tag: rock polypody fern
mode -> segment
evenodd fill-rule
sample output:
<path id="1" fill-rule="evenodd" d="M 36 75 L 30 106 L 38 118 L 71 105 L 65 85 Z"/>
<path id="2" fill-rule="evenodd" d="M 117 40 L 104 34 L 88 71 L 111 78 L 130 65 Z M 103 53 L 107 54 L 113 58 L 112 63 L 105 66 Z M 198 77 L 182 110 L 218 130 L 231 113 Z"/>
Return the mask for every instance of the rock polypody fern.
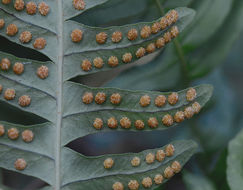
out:
<path id="1" fill-rule="evenodd" d="M 24 126 L 2 121 L 0 123 L 0 167 L 36 177 L 48 183 L 47 189 L 106 189 L 120 190 L 129 188 L 134 189 L 155 188 L 180 171 L 182 167 L 195 151 L 196 145 L 193 141 L 173 142 L 167 146 L 152 150 L 147 150 L 137 154 L 106 155 L 97 157 L 86 157 L 66 147 L 68 143 L 76 139 L 90 134 L 115 130 L 130 130 L 134 131 L 165 130 L 197 114 L 211 96 L 212 88 L 208 85 L 203 85 L 173 93 L 167 93 L 143 91 L 131 91 L 112 88 L 91 88 L 68 80 L 75 77 L 112 69 L 122 65 L 131 63 L 147 55 L 163 48 L 184 29 L 194 15 L 193 11 L 187 8 L 179 8 L 170 11 L 163 17 L 150 23 L 143 23 L 105 28 L 90 27 L 76 22 L 70 19 L 98 5 L 106 2 L 108 0 L 94 0 L 90 1 L 74 0 L 39 2 L 31 2 L 2 0 L 0 4 L 0 35 L 21 46 L 33 49 L 49 57 L 50 61 L 44 62 L 20 58 L 0 51 L 1 64 L 0 79 L 0 100 L 21 110 L 42 117 L 47 122 L 30 126 Z"/>

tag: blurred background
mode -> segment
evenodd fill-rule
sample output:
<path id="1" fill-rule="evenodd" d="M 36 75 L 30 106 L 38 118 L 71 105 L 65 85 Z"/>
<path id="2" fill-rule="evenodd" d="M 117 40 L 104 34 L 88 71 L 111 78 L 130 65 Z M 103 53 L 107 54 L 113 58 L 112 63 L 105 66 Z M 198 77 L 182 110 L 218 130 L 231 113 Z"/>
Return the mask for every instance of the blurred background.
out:
<path id="1" fill-rule="evenodd" d="M 177 127 L 165 131 L 145 132 L 120 132 L 100 133 L 72 141 L 68 146 L 82 154 L 90 156 L 111 153 L 139 152 L 145 149 L 160 147 L 174 140 L 181 139 L 194 139 L 199 145 L 199 151 L 188 163 L 182 173 L 177 175 L 158 189 L 195 190 L 199 189 L 206 190 L 230 190 L 226 178 L 226 163 L 228 142 L 243 128 L 243 118 L 241 117 L 243 109 L 243 55 L 242 51 L 243 47 L 243 0 L 205 0 L 201 1 L 195 0 L 113 0 L 86 12 L 82 15 L 75 18 L 78 22 L 93 26 L 105 26 L 121 25 L 145 21 L 151 21 L 162 16 L 158 6 L 158 2 L 165 12 L 169 9 L 182 6 L 193 8 L 197 12 L 194 20 L 184 32 L 180 34 L 179 38 L 160 52 L 146 57 L 135 63 L 118 68 L 111 71 L 98 73 L 83 77 L 78 77 L 72 80 L 91 86 L 105 86 L 136 90 L 174 91 L 202 83 L 208 83 L 214 85 L 214 93 L 211 100 L 199 115 Z M 5 170 L 1 170 L 0 178 L 5 185 L 11 189 L 26 190 L 32 190 L 44 185 L 40 180 L 25 176 Z M 41 118 L 24 113 L 0 102 L 0 120 L 4 120 L 27 125 L 43 121 Z M 9 42 L 5 38 L 0 38 L 0 51 L 4 51 L 20 57 L 25 57 L 44 61 L 49 59 L 42 55 Z"/>

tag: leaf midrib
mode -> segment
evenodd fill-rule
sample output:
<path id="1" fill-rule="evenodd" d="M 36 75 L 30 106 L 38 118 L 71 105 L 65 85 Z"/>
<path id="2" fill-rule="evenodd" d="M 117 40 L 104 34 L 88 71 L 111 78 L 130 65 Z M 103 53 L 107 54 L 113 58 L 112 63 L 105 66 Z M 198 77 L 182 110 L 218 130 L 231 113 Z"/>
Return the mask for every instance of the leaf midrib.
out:
<path id="1" fill-rule="evenodd" d="M 61 133 L 62 119 L 62 115 L 63 109 L 62 111 L 63 103 L 63 60 L 64 56 L 63 45 L 63 30 L 64 32 L 63 25 L 64 20 L 63 13 L 63 4 L 62 0 L 57 0 L 57 11 L 58 9 L 57 15 L 58 13 L 57 20 L 57 38 L 58 42 L 57 69 L 57 79 L 58 77 L 57 84 L 57 90 L 56 94 L 57 98 L 57 110 L 56 135 L 56 139 L 55 166 L 55 184 L 54 189 L 56 190 L 60 190 L 61 180 L 60 170 L 61 166 L 60 160 L 61 152 Z"/>

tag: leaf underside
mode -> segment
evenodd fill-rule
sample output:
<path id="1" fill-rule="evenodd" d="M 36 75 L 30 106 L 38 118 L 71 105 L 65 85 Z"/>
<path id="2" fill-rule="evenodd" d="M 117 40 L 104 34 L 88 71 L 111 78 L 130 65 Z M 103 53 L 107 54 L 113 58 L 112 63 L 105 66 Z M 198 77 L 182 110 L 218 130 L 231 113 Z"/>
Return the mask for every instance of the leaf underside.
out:
<path id="1" fill-rule="evenodd" d="M 228 149 L 227 166 L 227 180 L 230 187 L 233 190 L 239 189 L 243 184 L 242 176 L 243 168 L 242 164 L 243 160 L 243 153 L 242 149 L 243 141 L 243 131 L 240 131 L 236 137 L 229 143 Z"/>
<path id="2" fill-rule="evenodd" d="M 143 39 L 139 36 L 136 40 L 131 42 L 125 37 L 130 28 L 135 28 L 139 31 L 146 25 L 151 25 L 160 19 L 151 22 L 105 28 L 91 27 L 69 20 L 83 13 L 88 10 L 104 3 L 109 0 L 87 0 L 85 9 L 80 11 L 74 9 L 71 0 L 63 0 L 62 6 L 57 6 L 60 2 L 47 2 L 51 10 L 47 16 L 36 14 L 31 16 L 22 11 L 17 12 L 13 7 L 13 2 L 7 5 L 0 3 L 0 18 L 4 18 L 5 22 L 4 28 L 0 29 L 0 35 L 12 42 L 39 52 L 49 57 L 50 61 L 44 62 L 17 57 L 0 51 L 0 59 L 7 58 L 11 61 L 11 67 L 8 71 L 0 70 L 0 84 L 3 88 L 0 94 L 0 100 L 24 112 L 34 114 L 44 119 L 44 123 L 28 126 L 2 121 L 0 123 L 5 129 L 5 134 L 0 137 L 0 167 L 27 175 L 37 177 L 50 185 L 44 189 L 78 189 L 111 189 L 113 183 L 120 181 L 126 186 L 130 179 L 135 179 L 140 183 L 144 177 L 153 177 L 158 173 L 162 174 L 166 167 L 177 161 L 183 166 L 195 152 L 196 144 L 191 141 L 184 141 L 172 142 L 175 148 L 174 156 L 168 157 L 162 162 L 156 162 L 149 165 L 144 160 L 147 153 L 156 153 L 157 149 L 147 150 L 136 154 L 132 153 L 117 155 L 107 155 L 96 157 L 86 157 L 66 147 L 67 144 L 78 138 L 95 133 L 117 130 L 128 131 L 126 130 L 139 131 L 134 126 L 135 120 L 142 120 L 146 126 L 143 130 L 164 130 L 170 128 L 163 124 L 162 119 L 166 114 L 174 115 L 177 111 L 183 111 L 187 107 L 198 101 L 202 108 L 212 95 L 212 87 L 208 85 L 202 85 L 194 87 L 197 92 L 196 99 L 191 102 L 186 101 L 186 89 L 179 92 L 179 102 L 173 106 L 167 103 L 161 108 L 154 106 L 154 100 L 159 94 L 168 97 L 169 93 L 142 91 L 131 91 L 112 88 L 92 88 L 76 83 L 68 81 L 75 77 L 112 69 L 106 62 L 110 56 L 116 56 L 119 61 L 119 66 L 125 65 L 122 61 L 122 54 L 129 52 L 133 55 L 132 63 L 139 59 L 134 55 L 140 46 L 145 48 L 148 44 L 153 43 L 167 32 L 174 26 L 177 26 L 180 32 L 188 25 L 194 15 L 194 11 L 187 8 L 176 8 L 179 18 L 177 22 L 156 34 L 152 34 L 149 38 Z M 10 128 L 16 128 L 20 133 L 28 129 L 34 133 L 34 139 L 30 144 L 22 141 L 21 134 L 17 140 L 9 139 L 7 133 Z M 85 92 L 91 92 L 94 96 L 99 92 L 106 93 L 106 101 L 99 106 L 94 101 L 90 104 L 83 104 L 82 99 Z M 107 125 L 107 120 L 111 117 L 115 117 L 119 122 L 122 117 L 128 117 L 132 123 L 131 129 L 122 129 L 118 123 L 118 129 L 110 129 Z M 101 57 L 105 62 L 101 70 L 93 67 L 89 72 L 81 70 L 80 65 L 84 59 L 92 60 L 97 57 Z M 79 29 L 83 31 L 83 40 L 79 43 L 73 43 L 69 37 L 73 29 Z M 22 44 L 19 40 L 19 34 L 27 30 L 33 34 L 31 43 Z M 98 32 L 106 32 L 109 37 L 106 43 L 102 45 L 96 44 L 95 37 Z M 49 74 L 46 79 L 40 79 L 36 74 L 38 68 L 43 65 L 48 66 Z M 123 38 L 121 42 L 116 44 L 109 39 L 112 33 L 117 30 L 123 32 Z M 35 49 L 33 45 L 34 40 L 39 37 L 44 37 L 47 43 L 44 49 Z M 16 24 L 19 32 L 14 36 L 7 36 L 6 31 L 7 24 Z M 17 158 L 23 158 L 27 163 L 27 167 L 21 171 L 15 169 L 14 164 Z M 123 99 L 119 105 L 111 105 L 109 97 L 114 93 L 119 93 Z M 17 62 L 24 63 L 24 72 L 20 75 L 16 75 L 11 68 Z M 19 106 L 19 98 L 24 95 L 31 97 L 31 104 L 26 107 Z M 114 158 L 115 164 L 111 170 L 104 169 L 103 162 L 108 157 Z M 151 99 L 150 105 L 142 108 L 139 102 L 142 95 L 149 95 Z M 155 117 L 159 122 L 157 129 L 151 129 L 146 122 L 151 117 Z M 97 130 L 92 126 L 95 118 L 102 118 L 104 125 L 101 130 Z M 6 100 L 5 93 L 7 88 L 13 88 L 16 94 L 13 100 Z M 141 166 L 132 168 L 130 161 L 133 156 L 141 157 Z M 64 14 L 63 18 L 59 18 L 58 12 Z M 58 134 L 62 137 L 59 143 Z M 152 189 L 157 188 L 154 183 Z M 178 123 L 174 122 L 171 128 Z M 63 6 L 64 10 L 58 10 Z M 61 119 L 57 116 L 61 114 Z M 60 184 L 56 181 L 60 179 Z M 139 189 L 143 189 L 142 184 Z M 62 110 L 58 110 L 61 106 Z"/>

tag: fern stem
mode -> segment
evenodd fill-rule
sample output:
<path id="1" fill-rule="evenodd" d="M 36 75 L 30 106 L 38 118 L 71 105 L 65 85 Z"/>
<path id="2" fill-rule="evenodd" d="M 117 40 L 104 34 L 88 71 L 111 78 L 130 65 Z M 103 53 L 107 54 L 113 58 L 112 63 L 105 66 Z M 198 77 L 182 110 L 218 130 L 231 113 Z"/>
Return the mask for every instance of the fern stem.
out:
<path id="1" fill-rule="evenodd" d="M 183 86 L 184 84 L 184 87 L 188 87 L 190 85 L 190 81 L 187 67 L 187 63 L 185 58 L 184 55 L 183 50 L 180 43 L 177 39 L 174 39 L 173 43 L 174 43 L 176 50 L 178 56 L 180 61 L 181 71 L 183 75 L 184 82 Z"/>
<path id="2" fill-rule="evenodd" d="M 177 39 L 174 39 L 173 42 L 174 43 L 177 54 L 178 57 L 180 61 L 181 71 L 183 78 L 184 82 L 183 86 L 185 87 L 189 86 L 190 82 L 190 80 L 188 72 L 186 59 L 185 59 L 182 47 L 180 43 Z M 159 1 L 161 0 L 155 0 L 158 8 L 160 11 L 162 17 L 165 13 L 164 9 L 161 2 Z M 161 1 L 164 2 L 165 2 L 165 0 Z"/>
<path id="3" fill-rule="evenodd" d="M 62 110 L 63 104 L 62 106 L 63 98 L 63 54 L 64 56 L 63 47 L 63 20 L 64 22 L 63 15 L 63 5 L 62 0 L 57 0 L 58 14 L 58 18 L 57 22 L 58 28 L 57 26 L 58 36 L 58 57 L 57 68 L 58 72 L 57 89 L 57 95 L 56 93 L 57 99 L 57 114 L 56 141 L 56 145 L 55 164 L 55 170 L 56 168 L 55 175 L 55 190 L 60 190 L 61 182 L 60 183 L 61 177 L 60 170 L 61 162 L 61 158 L 60 160 L 61 154 L 61 136 L 62 116 Z"/>
<path id="4" fill-rule="evenodd" d="M 164 15 L 165 14 L 164 9 L 162 6 L 162 5 L 159 0 L 156 0 L 156 3 L 160 11 L 161 15 Z M 164 2 L 165 0 L 162 1 Z"/>

